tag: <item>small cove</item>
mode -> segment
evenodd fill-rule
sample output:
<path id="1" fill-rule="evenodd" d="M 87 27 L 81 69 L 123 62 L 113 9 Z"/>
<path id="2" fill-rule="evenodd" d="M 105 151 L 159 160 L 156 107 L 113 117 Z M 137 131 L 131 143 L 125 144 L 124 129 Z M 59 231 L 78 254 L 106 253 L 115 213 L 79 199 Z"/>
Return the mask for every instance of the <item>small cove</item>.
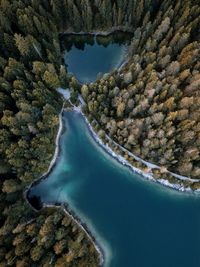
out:
<path id="1" fill-rule="evenodd" d="M 66 128 L 60 140 L 61 151 L 55 167 L 46 179 L 31 188 L 29 192 L 29 198 L 35 197 L 40 198 L 43 203 L 61 202 L 59 203 L 67 202 L 70 206 L 78 215 L 84 223 L 86 223 L 104 250 L 106 259 L 105 266 L 114 267 L 144 267 L 148 266 L 157 267 L 157 266 L 172 267 L 196 267 L 200 265 L 200 259 L 198 247 L 200 240 L 200 200 L 198 196 L 173 191 L 169 189 L 142 179 L 139 175 L 134 174 L 127 168 L 120 164 L 106 153 L 93 139 L 84 120 L 83 116 L 79 112 L 64 112 L 63 120 Z"/>

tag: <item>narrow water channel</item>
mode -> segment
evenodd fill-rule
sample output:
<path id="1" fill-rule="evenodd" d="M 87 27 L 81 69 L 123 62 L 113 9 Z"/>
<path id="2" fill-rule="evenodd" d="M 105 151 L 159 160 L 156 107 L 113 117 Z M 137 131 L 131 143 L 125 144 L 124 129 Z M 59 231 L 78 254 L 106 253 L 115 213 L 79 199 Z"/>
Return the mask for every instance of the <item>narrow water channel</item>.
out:
<path id="1" fill-rule="evenodd" d="M 65 130 L 60 140 L 61 152 L 55 167 L 46 179 L 31 188 L 28 195 L 30 200 L 34 198 L 39 199 L 44 203 L 61 202 L 67 202 L 70 206 L 77 214 L 88 226 L 105 252 L 105 267 L 200 267 L 200 255 L 199 251 L 200 237 L 200 198 L 194 195 L 185 193 L 177 192 L 154 183 L 147 181 L 138 175 L 132 173 L 130 170 L 119 163 L 104 151 L 93 139 L 82 115 L 79 113 L 72 111 L 64 113 L 63 119 L 65 126 Z"/>

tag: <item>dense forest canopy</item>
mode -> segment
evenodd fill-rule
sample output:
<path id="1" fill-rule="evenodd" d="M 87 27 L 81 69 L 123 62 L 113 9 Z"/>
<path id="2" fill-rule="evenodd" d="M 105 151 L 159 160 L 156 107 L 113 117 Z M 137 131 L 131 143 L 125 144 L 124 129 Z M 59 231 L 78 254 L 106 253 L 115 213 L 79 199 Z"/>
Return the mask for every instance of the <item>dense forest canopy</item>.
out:
<path id="1" fill-rule="evenodd" d="M 166 168 L 170 171 L 196 179 L 200 179 L 200 158 L 199 154 L 200 144 L 200 99 L 199 95 L 200 83 L 200 8 L 199 1 L 163 1 L 155 15 L 147 11 L 139 27 L 135 29 L 133 38 L 129 50 L 129 63 L 119 72 L 117 71 L 93 84 L 84 85 L 81 90 L 83 96 L 87 103 L 85 112 L 93 115 L 105 132 L 118 143 L 143 159 Z"/>
<path id="2" fill-rule="evenodd" d="M 54 142 L 59 122 L 58 115 L 63 105 L 62 100 L 56 91 L 58 87 L 69 87 L 75 96 L 80 87 L 75 78 L 68 75 L 62 63 L 62 54 L 60 50 L 59 34 L 64 32 L 97 31 L 116 29 L 135 32 L 129 51 L 130 61 L 120 72 L 114 72 L 106 78 L 81 88 L 81 92 L 87 103 L 84 111 L 97 119 L 103 129 L 115 140 L 143 158 L 155 162 L 179 173 L 196 178 L 200 176 L 199 152 L 200 142 L 200 99 L 199 95 L 200 81 L 200 4 L 198 0 L 139 0 L 135 1 L 121 0 L 49 0 L 45 1 L 33 0 L 0 0 L 0 198 L 0 266 L 15 266 L 19 267 L 32 266 L 98 266 L 98 255 L 93 245 L 85 234 L 61 209 L 46 209 L 36 214 L 25 201 L 23 195 L 24 189 L 47 170 L 55 149 Z"/>

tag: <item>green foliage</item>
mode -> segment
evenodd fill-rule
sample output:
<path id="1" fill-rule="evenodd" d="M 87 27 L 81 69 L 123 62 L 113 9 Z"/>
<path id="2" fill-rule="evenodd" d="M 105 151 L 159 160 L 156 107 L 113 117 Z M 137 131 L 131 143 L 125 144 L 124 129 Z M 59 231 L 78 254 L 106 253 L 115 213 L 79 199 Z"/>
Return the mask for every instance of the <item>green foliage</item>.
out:
<path id="1" fill-rule="evenodd" d="M 200 8 L 198 1 L 187 0 L 182 5 L 180 1 L 176 2 L 165 1 L 160 4 L 160 11 L 156 15 L 151 9 L 144 15 L 148 4 L 144 1 L 139 1 L 137 7 L 132 0 L 132 6 L 137 12 L 136 21 L 132 22 L 136 29 L 129 50 L 129 61 L 123 69 L 101 80 L 94 83 L 88 88 L 84 85 L 80 91 L 87 104 L 86 110 L 93 114 L 102 129 L 118 143 L 126 147 L 132 152 L 146 160 L 159 165 L 164 165 L 168 170 L 199 179 L 199 171 L 200 157 L 198 153 L 200 149 L 199 134 L 199 123 L 200 119 L 199 106 L 200 67 L 198 63 L 200 52 L 199 47 L 200 37 L 198 31 Z M 123 8 L 127 5 L 118 0 L 119 11 L 116 20 L 122 24 L 123 18 Z M 102 16 L 107 11 L 110 7 L 103 0 L 102 7 Z M 193 144 L 197 149 L 193 154 L 186 151 L 192 151 Z M 143 22 L 139 23 L 142 13 L 145 18 Z M 153 6 L 149 0 L 149 5 Z"/>
<path id="2" fill-rule="evenodd" d="M 84 110 L 92 120 L 93 115 L 101 126 L 96 128 L 103 139 L 106 132 L 117 142 L 143 158 L 164 166 L 170 170 L 194 177 L 200 176 L 200 114 L 199 109 L 200 105 L 199 88 L 200 84 L 199 43 L 200 6 L 197 0 L 176 1 L 146 0 L 139 1 L 105 0 L 58 0 L 44 1 L 32 0 L 20 1 L 1 0 L 0 5 L 0 175 L 0 266 L 49 266 L 50 261 L 53 266 L 84 266 L 93 267 L 98 265 L 97 252 L 83 231 L 60 209 L 48 209 L 35 213 L 23 199 L 23 192 L 26 186 L 46 172 L 55 149 L 54 142 L 59 123 L 58 116 L 62 106 L 62 101 L 55 89 L 59 87 L 69 87 L 72 93 L 70 98 L 75 104 L 80 90 L 86 102 Z M 97 31 L 110 29 L 114 27 L 135 32 L 129 50 L 129 62 L 121 70 L 99 80 L 95 83 L 81 87 L 74 77 L 70 78 L 61 64 L 62 58 L 59 42 L 59 33 L 67 31 Z"/>
<path id="3" fill-rule="evenodd" d="M 61 64 L 61 54 L 59 42 L 59 29 L 64 28 L 66 16 L 62 13 L 66 1 L 51 1 L 51 3 L 34 0 L 22 1 L 14 1 L 2 0 L 0 4 L 0 108 L 0 202 L 0 211 L 1 215 L 0 226 L 0 266 L 48 266 L 51 261 L 54 266 L 58 256 L 65 254 L 71 249 L 71 240 L 78 241 L 79 231 L 72 231 L 75 224 L 71 219 L 66 225 L 62 224 L 67 216 L 64 212 L 59 209 L 46 210 L 36 214 L 25 201 L 23 197 L 23 191 L 27 185 L 47 171 L 49 163 L 54 153 L 54 142 L 59 124 L 58 115 L 62 106 L 62 101 L 55 88 L 69 86 L 69 79 L 65 69 Z M 88 249 L 79 258 L 74 254 L 73 264 L 76 265 L 80 263 L 86 266 L 92 255 L 94 264 L 97 265 L 98 259 L 95 249 L 91 254 L 86 253 L 93 247 L 84 233 L 83 244 L 88 244 Z M 70 85 L 77 95 L 78 85 L 76 81 L 72 79 Z"/>

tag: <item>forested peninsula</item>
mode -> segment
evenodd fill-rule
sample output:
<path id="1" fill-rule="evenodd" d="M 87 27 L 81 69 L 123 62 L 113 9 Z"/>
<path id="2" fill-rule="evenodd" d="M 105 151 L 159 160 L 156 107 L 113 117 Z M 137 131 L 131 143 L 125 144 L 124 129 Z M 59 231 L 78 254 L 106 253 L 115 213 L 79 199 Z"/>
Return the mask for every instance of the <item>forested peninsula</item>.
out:
<path id="1" fill-rule="evenodd" d="M 200 108 L 200 5 L 199 0 L 133 0 L 49 0 L 45 1 L 33 0 L 0 0 L 0 178 L 0 267 L 9 266 L 23 267 L 28 266 L 86 266 L 91 267 L 99 265 L 99 254 L 94 245 L 77 223 L 60 208 L 46 208 L 36 213 L 25 200 L 24 192 L 29 185 L 47 171 L 55 150 L 55 141 L 59 126 L 59 115 L 63 106 L 63 101 L 56 88 L 70 88 L 72 102 L 78 104 L 78 94 L 82 94 L 86 103 L 83 110 L 102 139 L 108 136 L 117 143 L 142 159 L 161 166 L 162 170 L 152 169 L 154 177 L 163 178 L 178 184 L 178 179 L 169 175 L 168 171 L 193 178 L 183 184 L 195 190 L 200 188 Z M 74 76 L 68 74 L 63 62 L 63 57 L 60 45 L 60 34 L 74 32 L 108 32 L 120 30 L 134 33 L 129 49 L 127 62 L 122 68 L 102 77 L 93 83 L 82 86 Z M 139 169 L 144 169 L 142 163 L 134 160 L 124 151 L 123 156 Z"/>

